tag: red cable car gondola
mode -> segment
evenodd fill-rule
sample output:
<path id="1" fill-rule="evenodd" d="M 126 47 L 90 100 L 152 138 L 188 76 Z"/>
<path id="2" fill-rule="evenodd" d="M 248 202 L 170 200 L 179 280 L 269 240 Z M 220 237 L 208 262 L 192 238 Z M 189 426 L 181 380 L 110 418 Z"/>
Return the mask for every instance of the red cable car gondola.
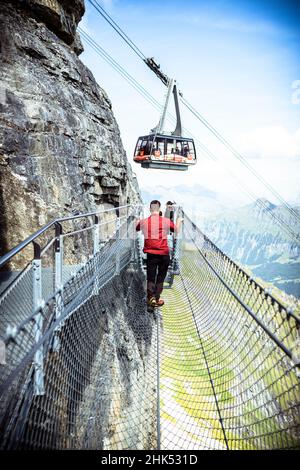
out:
<path id="1" fill-rule="evenodd" d="M 133 160 L 138 163 L 144 168 L 149 168 L 175 170 L 187 170 L 190 165 L 196 164 L 196 153 L 193 138 L 182 137 L 178 96 L 176 82 L 171 80 L 169 86 L 165 104 L 159 125 L 148 135 L 139 137 L 136 145 Z M 163 127 L 171 91 L 173 92 L 177 119 L 176 129 L 170 134 L 163 133 Z"/>

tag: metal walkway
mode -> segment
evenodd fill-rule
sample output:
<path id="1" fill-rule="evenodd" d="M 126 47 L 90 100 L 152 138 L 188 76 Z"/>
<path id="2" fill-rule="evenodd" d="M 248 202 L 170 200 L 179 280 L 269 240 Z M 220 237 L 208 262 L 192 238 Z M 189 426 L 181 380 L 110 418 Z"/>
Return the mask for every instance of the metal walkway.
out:
<path id="1" fill-rule="evenodd" d="M 279 449 L 300 448 L 300 419 L 299 320 L 293 311 L 289 311 L 253 280 L 206 238 L 186 215 L 180 244 L 180 274 L 174 277 L 172 288 L 164 290 L 165 306 L 151 314 L 145 308 L 145 277 L 142 267 L 140 248 L 135 232 L 135 220 L 141 211 L 141 207 L 126 206 L 98 214 L 94 213 L 60 219 L 44 228 L 0 260 L 1 277 L 5 282 L 0 295 L 1 372 L 0 395 L 1 449 L 14 449 Z"/>

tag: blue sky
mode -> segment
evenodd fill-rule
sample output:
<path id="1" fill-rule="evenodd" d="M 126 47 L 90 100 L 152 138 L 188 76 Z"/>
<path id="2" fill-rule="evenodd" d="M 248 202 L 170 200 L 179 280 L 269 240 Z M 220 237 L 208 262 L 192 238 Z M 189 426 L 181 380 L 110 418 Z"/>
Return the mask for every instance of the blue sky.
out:
<path id="1" fill-rule="evenodd" d="M 137 45 L 147 57 L 154 57 L 167 75 L 176 78 L 185 98 L 236 147 L 255 169 L 259 172 L 289 201 L 300 200 L 299 178 L 300 170 L 300 30 L 300 8 L 291 2 L 275 1 L 155 1 L 106 0 L 99 2 Z M 198 152 L 199 161 L 196 167 L 185 173 L 142 170 L 137 164 L 131 163 L 141 186 L 150 189 L 157 184 L 172 188 L 179 184 L 190 186 L 197 184 L 213 192 L 219 200 L 228 205 L 245 203 L 250 200 L 242 190 L 246 186 L 259 197 L 263 196 L 272 199 L 268 191 L 221 146 L 185 108 L 181 107 L 183 125 L 207 146 L 218 158 L 217 164 Z M 156 110 L 85 44 L 85 51 L 80 57 L 92 71 L 99 85 L 105 89 L 112 102 L 113 110 L 119 125 L 124 145 L 130 160 L 138 135 L 144 134 L 158 122 L 159 116 Z M 156 77 L 118 36 L 86 0 L 86 11 L 81 26 L 162 104 L 166 89 Z"/>

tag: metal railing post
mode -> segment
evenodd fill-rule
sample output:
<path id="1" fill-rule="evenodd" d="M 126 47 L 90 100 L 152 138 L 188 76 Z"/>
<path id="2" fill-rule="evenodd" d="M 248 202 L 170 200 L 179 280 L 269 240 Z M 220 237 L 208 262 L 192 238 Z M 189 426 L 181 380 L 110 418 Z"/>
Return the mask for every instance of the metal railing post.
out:
<path id="1" fill-rule="evenodd" d="M 55 290 L 60 289 L 63 283 L 63 245 L 62 226 L 60 223 L 56 223 L 55 228 L 55 238 L 56 236 L 55 245 Z"/>
<path id="2" fill-rule="evenodd" d="M 133 221 L 132 230 L 130 233 L 130 237 L 132 237 L 132 242 L 133 240 L 132 247 L 132 255 L 131 259 L 132 263 L 136 263 L 139 261 L 138 258 L 137 252 L 138 248 L 137 239 L 138 235 L 136 231 L 136 229 L 137 219 L 140 218 L 141 213 L 141 209 L 139 207 L 138 211 L 135 207 L 133 214 Z"/>
<path id="3" fill-rule="evenodd" d="M 135 243 L 134 258 L 139 268 L 142 272 L 144 271 L 143 258 L 143 250 L 141 236 L 141 232 L 136 232 L 135 230 Z M 139 219 L 143 218 L 144 214 L 144 212 L 143 208 L 139 207 L 138 214 Z"/>
<path id="4" fill-rule="evenodd" d="M 120 220 L 120 213 L 118 207 L 116 210 L 117 221 L 116 219 L 116 244 L 119 239 L 120 241 L 120 225 L 121 227 Z M 115 260 L 116 264 L 115 269 L 115 274 L 118 275 L 120 274 L 120 251 L 117 246 L 116 254 L 116 258 Z"/>
<path id="5" fill-rule="evenodd" d="M 143 258 L 143 253 L 142 242 L 140 236 L 141 235 L 138 235 L 136 241 L 137 239 L 137 251 L 138 265 L 141 271 L 144 271 Z"/>
<path id="6" fill-rule="evenodd" d="M 100 246 L 100 240 L 99 223 L 99 219 L 98 215 L 95 214 L 94 217 L 93 236 L 93 249 L 94 255 L 99 252 Z"/>
<path id="7" fill-rule="evenodd" d="M 56 223 L 55 226 L 55 291 L 58 291 L 55 298 L 55 320 L 57 321 L 60 317 L 62 313 L 63 307 L 63 252 L 63 238 L 62 234 L 63 232 L 61 223 Z M 53 351 L 58 351 L 60 347 L 60 342 L 58 334 L 60 330 L 59 326 L 55 330 L 52 347 Z"/>
<path id="8" fill-rule="evenodd" d="M 41 249 L 39 244 L 35 241 L 33 242 L 34 250 L 34 258 L 32 262 L 33 266 L 33 307 L 34 311 L 42 308 L 43 301 L 42 294 L 42 280 L 41 257 Z M 45 395 L 44 378 L 44 369 L 43 364 L 44 360 L 43 345 L 34 353 L 34 395 Z M 43 315 L 40 309 L 33 319 L 35 320 L 34 327 L 34 337 L 36 344 L 41 340 L 43 333 Z"/>

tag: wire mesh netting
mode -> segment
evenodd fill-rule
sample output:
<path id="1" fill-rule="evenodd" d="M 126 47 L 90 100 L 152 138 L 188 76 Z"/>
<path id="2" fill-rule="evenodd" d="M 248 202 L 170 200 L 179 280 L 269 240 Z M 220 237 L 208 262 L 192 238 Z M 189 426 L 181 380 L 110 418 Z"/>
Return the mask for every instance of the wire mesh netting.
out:
<path id="1" fill-rule="evenodd" d="M 298 344 L 300 322 L 253 281 L 205 237 L 186 216 L 181 255 L 181 274 L 176 277 L 171 290 L 165 291 L 166 305 L 163 310 L 163 351 L 161 355 L 161 441 L 163 449 L 275 449 L 300 448 L 300 388 L 299 351 L 294 350 Z"/>
<path id="2" fill-rule="evenodd" d="M 0 404 L 1 447 L 5 449 L 100 449 L 113 450 L 136 449 L 283 449 L 300 447 L 299 388 L 299 319 L 266 292 L 204 236 L 186 216 L 182 238 L 175 241 L 172 261 L 165 292 L 166 305 L 161 309 L 146 310 L 145 285 L 140 239 L 134 239 L 135 217 L 119 214 L 118 220 L 109 218 L 100 237 L 87 226 L 63 234 L 63 244 L 50 243 L 45 251 L 47 258 L 39 264 L 35 259 L 0 297 L 2 339 L 6 333 L 6 363 L 1 365 Z M 35 309 L 37 298 L 44 301 Z M 85 254 L 76 253 L 83 245 Z M 57 266 L 60 254 L 63 263 Z M 16 324 L 6 332 L 6 326 Z"/>
<path id="3" fill-rule="evenodd" d="M 1 447 L 19 449 L 62 449 L 66 448 L 95 449 L 133 449 L 157 448 L 156 435 L 157 400 L 156 391 L 156 340 L 157 330 L 155 317 L 145 314 L 145 300 L 144 275 L 138 266 L 134 239 L 128 235 L 135 223 L 132 215 L 101 245 L 101 249 L 80 267 L 77 261 L 64 253 L 68 265 L 74 268 L 76 273 L 35 312 L 32 303 L 34 288 L 29 291 L 30 302 L 20 318 L 11 317 L 14 306 L 21 306 L 21 297 L 26 302 L 27 283 L 26 276 L 18 284 L 19 297 L 15 297 L 14 290 L 3 299 L 1 319 L 4 331 L 10 320 L 16 319 L 16 329 L 6 341 L 6 363 L 1 365 Z M 48 286 L 48 265 L 43 264 L 41 270 Z M 49 292 L 41 283 L 41 293 Z M 37 325 L 41 326 L 41 334 L 37 335 Z"/>

